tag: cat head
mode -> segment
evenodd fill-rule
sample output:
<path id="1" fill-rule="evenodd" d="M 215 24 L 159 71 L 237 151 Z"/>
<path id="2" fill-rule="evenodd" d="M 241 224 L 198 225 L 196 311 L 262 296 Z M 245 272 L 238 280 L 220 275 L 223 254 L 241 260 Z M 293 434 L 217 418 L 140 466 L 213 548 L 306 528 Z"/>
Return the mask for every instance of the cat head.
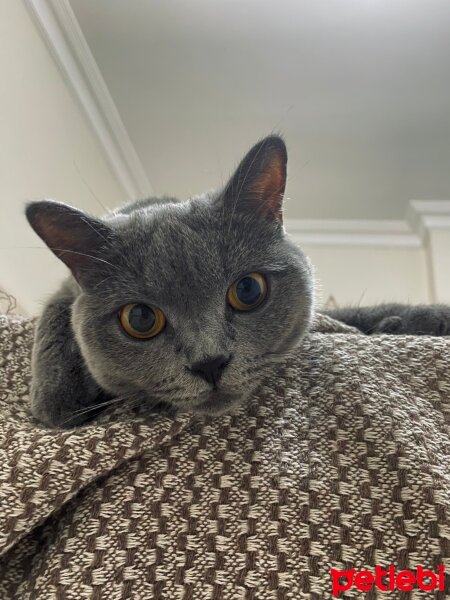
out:
<path id="1" fill-rule="evenodd" d="M 66 205 L 49 201 L 28 204 L 26 212 L 30 224 L 49 247 L 71 270 L 77 289 L 72 311 L 72 327 L 86 365 L 98 384 L 110 393 L 121 395 L 138 393 L 153 402 L 163 401 L 177 408 L 209 412 L 220 412 L 253 392 L 276 357 L 292 349 L 304 335 L 311 321 L 313 309 L 313 289 L 310 262 L 287 235 L 282 224 L 282 205 L 286 179 L 287 152 L 282 138 L 271 136 L 254 145 L 224 188 L 181 202 L 170 199 L 141 201 L 98 219 Z"/>

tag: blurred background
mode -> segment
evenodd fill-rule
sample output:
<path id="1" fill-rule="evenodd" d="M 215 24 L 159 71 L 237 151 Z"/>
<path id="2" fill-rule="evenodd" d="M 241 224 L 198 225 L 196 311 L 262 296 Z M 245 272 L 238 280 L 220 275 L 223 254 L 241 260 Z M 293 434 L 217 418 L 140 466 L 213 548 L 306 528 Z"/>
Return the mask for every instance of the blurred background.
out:
<path id="1" fill-rule="evenodd" d="M 3 0 L 0 4 L 0 307 L 35 315 L 67 271 L 29 228 L 22 213 L 25 201 L 53 197 L 96 214 L 142 196 L 169 194 L 185 198 L 222 184 L 254 141 L 274 131 L 283 133 L 290 153 L 285 222 L 287 230 L 315 263 L 320 302 L 333 305 L 378 303 L 383 301 L 450 302 L 449 260 L 450 254 L 450 1 L 444 0 L 280 0 L 270 3 L 248 0 Z"/>

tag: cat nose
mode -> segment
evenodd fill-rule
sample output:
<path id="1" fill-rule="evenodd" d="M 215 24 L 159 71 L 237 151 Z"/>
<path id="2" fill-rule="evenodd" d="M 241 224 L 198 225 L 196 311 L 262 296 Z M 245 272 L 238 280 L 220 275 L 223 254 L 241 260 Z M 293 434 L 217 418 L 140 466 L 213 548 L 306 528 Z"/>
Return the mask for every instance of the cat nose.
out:
<path id="1" fill-rule="evenodd" d="M 224 371 L 231 359 L 231 355 L 227 357 L 222 355 L 214 357 L 208 357 L 208 359 L 194 363 L 189 369 L 194 374 L 206 380 L 210 384 L 214 386 L 218 383 Z"/>

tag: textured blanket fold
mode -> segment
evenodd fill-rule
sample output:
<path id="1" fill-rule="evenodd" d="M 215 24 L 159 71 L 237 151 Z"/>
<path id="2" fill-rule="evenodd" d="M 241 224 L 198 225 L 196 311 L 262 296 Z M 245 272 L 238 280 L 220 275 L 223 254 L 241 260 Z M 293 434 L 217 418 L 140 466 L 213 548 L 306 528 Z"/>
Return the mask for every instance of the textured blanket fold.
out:
<path id="1" fill-rule="evenodd" d="M 28 393 L 33 322 L 0 317 L 0 598 L 116 599 L 203 600 L 332 598 L 332 569 L 375 572 L 375 566 L 417 572 L 417 566 L 436 573 L 441 564 L 450 573 L 450 340 L 428 337 L 364 336 L 322 317 L 303 345 L 268 374 L 264 384 L 248 404 L 227 415 L 207 419 L 184 414 L 172 419 L 124 406 L 108 412 L 87 425 L 68 431 L 50 430 L 36 423 L 29 414 Z M 344 598 L 450 598 L 449 578 L 445 590 L 422 590 L 416 583 L 411 591 L 359 590 L 354 580 L 340 595 Z"/>

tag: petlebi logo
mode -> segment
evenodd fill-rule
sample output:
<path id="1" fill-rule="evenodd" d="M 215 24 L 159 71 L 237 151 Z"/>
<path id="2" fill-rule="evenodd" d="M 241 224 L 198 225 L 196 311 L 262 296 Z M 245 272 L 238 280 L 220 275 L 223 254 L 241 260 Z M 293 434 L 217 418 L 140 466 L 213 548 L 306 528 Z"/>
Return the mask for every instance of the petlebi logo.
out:
<path id="1" fill-rule="evenodd" d="M 398 570 L 392 565 L 387 567 L 376 566 L 372 571 L 351 569 L 342 571 L 332 568 L 330 572 L 332 580 L 332 592 L 333 596 L 338 597 L 340 593 L 353 589 L 365 592 L 375 589 L 382 592 L 395 591 L 411 591 L 415 590 L 430 591 L 444 591 L 445 587 L 445 565 L 439 565 L 436 572 L 424 568 L 423 566 L 419 565 L 413 570 Z"/>

